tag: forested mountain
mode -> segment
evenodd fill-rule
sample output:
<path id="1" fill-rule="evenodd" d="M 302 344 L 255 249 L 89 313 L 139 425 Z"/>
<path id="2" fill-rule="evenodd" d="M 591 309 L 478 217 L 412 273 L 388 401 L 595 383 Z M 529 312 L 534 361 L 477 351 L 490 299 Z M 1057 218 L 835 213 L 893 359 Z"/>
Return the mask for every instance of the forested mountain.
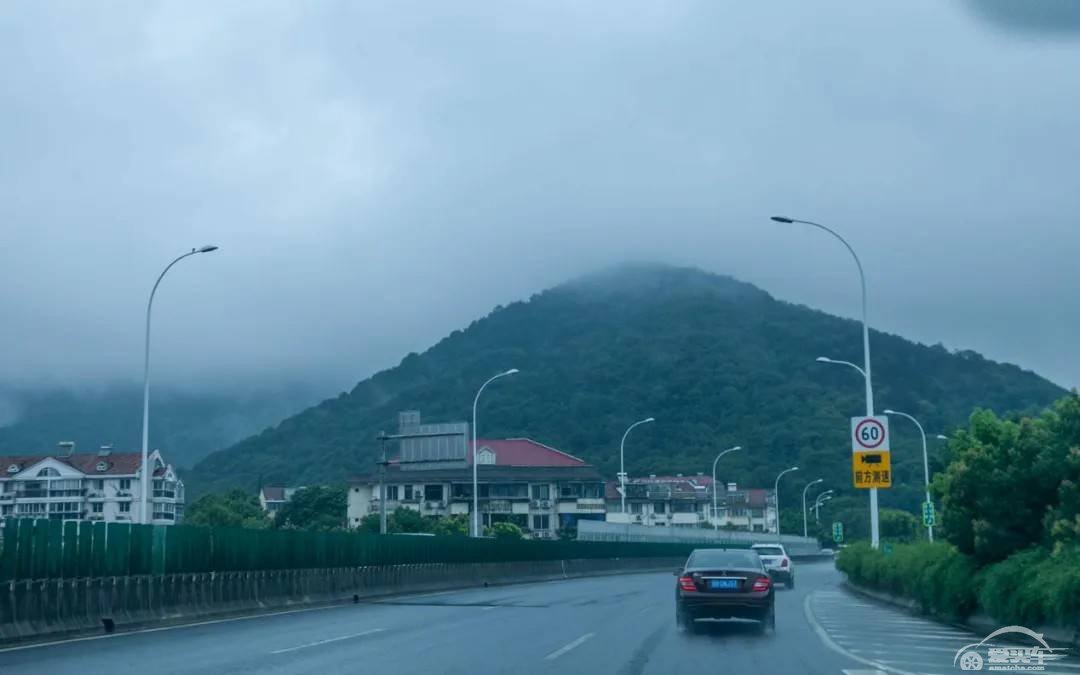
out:
<path id="1" fill-rule="evenodd" d="M 35 389 L 0 387 L 0 454 L 28 454 L 54 451 L 59 441 L 75 441 L 77 452 L 94 451 L 103 445 L 113 445 L 117 451 L 134 451 L 141 448 L 142 411 L 142 386 L 134 383 L 118 383 L 102 388 L 67 389 L 54 387 Z M 162 385 L 153 390 L 151 401 L 151 447 L 161 449 L 169 462 L 187 468 L 211 452 L 232 444 L 275 423 L 300 408 L 318 400 L 309 386 L 271 386 L 241 395 L 210 391 L 176 390 Z"/>
<path id="2" fill-rule="evenodd" d="M 752 285 L 697 270 L 653 265 L 628 265 L 578 279 L 495 311 L 463 330 L 453 332 L 423 354 L 408 354 L 400 364 L 358 384 L 351 392 L 317 405 L 200 462 L 187 480 L 195 492 L 272 481 L 297 485 L 343 480 L 350 474 L 370 468 L 377 451 L 375 436 L 381 430 L 393 431 L 398 410 L 419 409 L 426 420 L 467 420 L 477 387 L 490 375 L 514 367 L 522 373 L 499 380 L 485 392 L 480 409 L 480 433 L 485 436 L 528 436 L 587 459 L 611 476 L 617 471 L 619 438 L 629 423 L 653 415 L 658 422 L 638 428 L 627 442 L 626 460 L 632 476 L 656 472 L 707 473 L 718 450 L 737 444 L 747 449 L 724 459 L 720 479 L 770 487 L 778 470 L 797 463 L 803 470 L 785 480 L 789 506 L 804 481 L 823 476 L 831 487 L 847 490 L 850 483 L 849 417 L 864 412 L 863 382 L 850 368 L 814 362 L 819 355 L 861 362 L 861 324 L 777 300 Z M 1058 386 L 1016 366 L 995 363 L 973 353 L 915 344 L 896 336 L 874 332 L 871 336 L 876 400 L 879 410 L 892 407 L 918 416 L 930 435 L 963 424 L 976 406 L 1001 412 L 1040 409 L 1064 393 Z M 903 420 L 893 420 L 896 488 L 883 493 L 882 502 L 912 508 L 921 500 L 922 466 L 916 430 Z"/>

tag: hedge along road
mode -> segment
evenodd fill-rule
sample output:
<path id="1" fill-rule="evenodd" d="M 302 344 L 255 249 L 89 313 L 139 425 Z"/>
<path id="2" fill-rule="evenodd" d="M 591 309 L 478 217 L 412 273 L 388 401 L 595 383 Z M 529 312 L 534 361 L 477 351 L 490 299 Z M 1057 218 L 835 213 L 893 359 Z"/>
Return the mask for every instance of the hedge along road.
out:
<path id="1" fill-rule="evenodd" d="M 830 562 L 800 564 L 797 589 L 777 589 L 777 633 L 761 635 L 750 623 L 711 624 L 700 636 L 679 633 L 673 623 L 673 577 L 667 573 L 632 574 L 398 597 L 359 605 L 340 606 L 91 638 L 0 651 L 0 673 L 192 673 L 254 672 L 293 673 L 365 671 L 403 673 L 612 673 L 622 675 L 650 673 L 776 673 L 951 672 L 952 655 L 939 647 L 982 638 L 849 595 Z M 857 643 L 849 635 L 860 631 L 877 639 Z M 1060 672 L 1080 673 L 1072 664 Z"/>

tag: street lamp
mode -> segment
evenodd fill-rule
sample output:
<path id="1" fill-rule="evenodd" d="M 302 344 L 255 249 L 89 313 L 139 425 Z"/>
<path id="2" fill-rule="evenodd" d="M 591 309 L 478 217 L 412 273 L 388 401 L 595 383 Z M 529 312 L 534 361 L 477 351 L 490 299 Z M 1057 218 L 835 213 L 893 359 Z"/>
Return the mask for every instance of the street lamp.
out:
<path id="1" fill-rule="evenodd" d="M 741 450 L 741 446 L 735 446 L 719 453 L 714 460 L 712 467 L 712 480 L 713 502 L 713 519 L 714 531 L 718 529 L 717 516 L 718 507 L 717 506 L 717 495 L 716 472 L 717 463 L 725 455 L 736 451 Z"/>
<path id="2" fill-rule="evenodd" d="M 512 368 L 490 378 L 481 385 L 474 399 L 473 409 L 472 432 L 473 439 L 472 448 L 473 516 L 473 537 L 480 537 L 482 533 L 480 525 L 478 494 L 477 441 L 477 408 L 480 395 L 491 382 L 502 377 L 518 373 L 518 369 Z"/>
<path id="3" fill-rule="evenodd" d="M 621 512 L 625 517 L 626 511 L 626 482 L 627 476 L 624 465 L 624 449 L 625 441 L 631 430 L 640 425 L 654 422 L 656 418 L 650 417 L 638 421 L 630 425 L 623 434 L 620 444 L 620 471 L 618 476 L 620 481 L 621 493 Z M 627 516 L 627 524 L 630 520 Z"/>
<path id="4" fill-rule="evenodd" d="M 819 509 L 820 505 L 833 498 L 833 490 L 830 489 L 818 495 L 815 499 L 814 507 L 815 513 L 815 520 L 816 524 L 820 522 L 819 515 Z"/>
<path id="5" fill-rule="evenodd" d="M 780 478 L 787 473 L 799 470 L 798 466 L 794 466 L 783 471 L 776 478 L 774 489 L 776 512 L 776 526 L 778 538 L 778 542 L 780 541 L 781 529 L 781 516 L 778 489 Z"/>
<path id="6" fill-rule="evenodd" d="M 825 363 L 843 365 L 849 366 L 857 371 L 865 378 L 865 371 L 860 367 L 858 365 L 848 361 L 832 359 L 824 356 L 818 356 L 815 360 L 821 363 Z"/>
<path id="7" fill-rule="evenodd" d="M 144 376 L 143 415 L 141 461 L 141 519 L 143 523 L 152 523 L 152 517 L 149 506 L 149 484 L 152 479 L 153 471 L 148 469 L 149 424 L 150 356 L 151 313 L 153 302 L 157 288 L 168 271 L 180 261 L 193 255 L 215 251 L 219 247 L 212 245 L 207 245 L 194 249 L 178 257 L 168 264 L 160 274 L 152 288 L 149 298 L 146 311 L 145 339 L 144 348 Z"/>
<path id="8" fill-rule="evenodd" d="M 860 260 L 852 247 L 840 234 L 828 227 L 815 222 L 790 218 L 781 216 L 772 216 L 773 221 L 783 223 L 795 223 L 807 225 L 817 228 L 833 236 L 845 246 L 853 258 L 859 273 L 862 297 L 862 319 L 864 358 L 862 370 L 865 382 L 866 416 L 871 418 L 874 414 L 871 372 L 869 334 L 867 316 L 867 295 L 865 274 Z M 876 549 L 879 545 L 879 533 L 878 500 L 877 488 L 870 488 L 871 527 L 871 539 L 872 547 Z"/>
<path id="9" fill-rule="evenodd" d="M 823 479 L 817 479 L 805 485 L 802 495 L 802 505 L 804 520 L 804 537 L 808 537 L 808 527 L 806 503 L 806 494 L 808 489 L 813 485 L 823 482 Z"/>
<path id="10" fill-rule="evenodd" d="M 884 414 L 904 417 L 914 423 L 918 429 L 921 437 L 924 466 L 924 479 L 926 503 L 931 503 L 930 486 L 930 478 L 928 466 L 928 458 L 926 436 L 925 432 L 921 424 L 913 416 L 902 412 L 886 409 Z M 927 525 L 928 537 L 929 541 L 933 543 L 933 525 Z"/>

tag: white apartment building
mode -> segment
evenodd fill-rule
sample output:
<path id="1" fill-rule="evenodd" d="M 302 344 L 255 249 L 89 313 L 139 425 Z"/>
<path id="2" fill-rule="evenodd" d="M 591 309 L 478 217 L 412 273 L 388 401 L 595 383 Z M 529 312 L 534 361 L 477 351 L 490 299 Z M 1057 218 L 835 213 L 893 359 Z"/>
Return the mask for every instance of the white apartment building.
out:
<path id="1" fill-rule="evenodd" d="M 618 490 L 618 482 L 608 482 L 606 492 L 607 522 L 663 527 L 689 527 L 712 526 L 759 532 L 774 531 L 776 519 L 774 500 L 771 491 L 757 488 L 740 489 L 733 483 L 720 486 L 721 492 L 716 495 L 717 513 L 713 513 L 713 484 L 711 478 L 703 475 L 655 476 L 631 479 L 627 486 L 626 513 L 621 512 L 623 500 Z"/>
<path id="2" fill-rule="evenodd" d="M 74 444 L 62 443 L 55 454 L 8 456 L 0 456 L 0 516 L 68 520 L 78 520 L 143 523 L 141 507 L 141 453 L 116 453 L 106 446 L 95 453 L 74 453 Z M 165 462 L 160 452 L 156 450 L 149 454 L 149 464 L 153 467 L 150 497 L 152 524 L 172 525 L 183 516 L 184 489 L 172 466 Z"/>

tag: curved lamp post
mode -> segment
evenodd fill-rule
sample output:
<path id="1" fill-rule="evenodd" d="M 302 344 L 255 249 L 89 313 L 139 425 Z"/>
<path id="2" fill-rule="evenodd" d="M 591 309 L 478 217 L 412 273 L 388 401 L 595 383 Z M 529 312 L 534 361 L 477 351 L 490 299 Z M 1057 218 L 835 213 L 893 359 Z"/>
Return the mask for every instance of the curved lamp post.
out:
<path id="1" fill-rule="evenodd" d="M 212 245 L 206 245 L 199 248 L 194 248 L 190 251 L 177 257 L 164 268 L 153 285 L 149 298 L 146 311 L 144 355 L 143 420 L 142 430 L 141 469 L 140 483 L 141 487 L 141 521 L 148 524 L 152 522 L 152 515 L 150 511 L 149 492 L 149 487 L 152 477 L 153 471 L 148 469 L 149 423 L 150 361 L 150 344 L 152 307 L 156 292 L 162 280 L 171 268 L 182 260 L 194 255 L 215 251 L 219 247 Z"/>
<path id="2" fill-rule="evenodd" d="M 650 417 L 638 421 L 632 424 L 625 430 L 620 443 L 620 469 L 619 476 L 621 491 L 621 511 L 625 517 L 626 511 L 626 484 L 627 476 L 624 465 L 624 448 L 626 439 L 632 429 L 643 424 L 655 422 L 655 418 Z M 630 520 L 627 516 L 627 524 Z"/>
<path id="3" fill-rule="evenodd" d="M 823 482 L 823 479 L 817 479 L 810 482 L 804 487 L 802 495 L 802 505 L 804 521 L 804 537 L 808 537 L 808 523 L 807 518 L 806 495 L 808 489 L 812 486 Z"/>
<path id="4" fill-rule="evenodd" d="M 780 216 L 773 216 L 771 220 L 782 223 L 794 223 L 806 225 L 819 229 L 829 234 L 841 242 L 851 255 L 857 267 L 860 279 L 862 306 L 862 322 L 864 361 L 862 369 L 865 383 L 866 416 L 870 417 L 874 415 L 871 370 L 869 334 L 867 315 L 867 295 L 865 274 L 859 258 L 849 243 L 839 233 L 824 225 L 811 221 L 796 219 Z M 879 548 L 879 533 L 878 500 L 877 488 L 870 488 L 871 527 L 871 543 L 873 548 Z"/>
<path id="5" fill-rule="evenodd" d="M 778 474 L 775 482 L 774 489 L 777 522 L 776 525 L 778 542 L 780 541 L 781 529 L 781 516 L 778 487 L 781 477 L 787 473 L 799 470 L 799 467 L 794 466 L 783 471 Z"/>
<path id="6" fill-rule="evenodd" d="M 716 469 L 718 461 L 725 455 L 742 449 L 741 446 L 735 446 L 719 453 L 714 460 L 712 467 L 712 480 L 713 502 L 713 521 L 714 531 L 718 529 L 717 517 L 718 503 L 717 498 Z"/>
<path id="7" fill-rule="evenodd" d="M 477 408 L 480 395 L 489 384 L 499 378 L 518 373 L 519 369 L 514 368 L 500 373 L 490 378 L 481 385 L 474 399 L 473 408 L 472 439 L 472 466 L 473 500 L 472 537 L 481 537 L 480 517 L 478 505 L 478 479 L 477 456 Z"/>

